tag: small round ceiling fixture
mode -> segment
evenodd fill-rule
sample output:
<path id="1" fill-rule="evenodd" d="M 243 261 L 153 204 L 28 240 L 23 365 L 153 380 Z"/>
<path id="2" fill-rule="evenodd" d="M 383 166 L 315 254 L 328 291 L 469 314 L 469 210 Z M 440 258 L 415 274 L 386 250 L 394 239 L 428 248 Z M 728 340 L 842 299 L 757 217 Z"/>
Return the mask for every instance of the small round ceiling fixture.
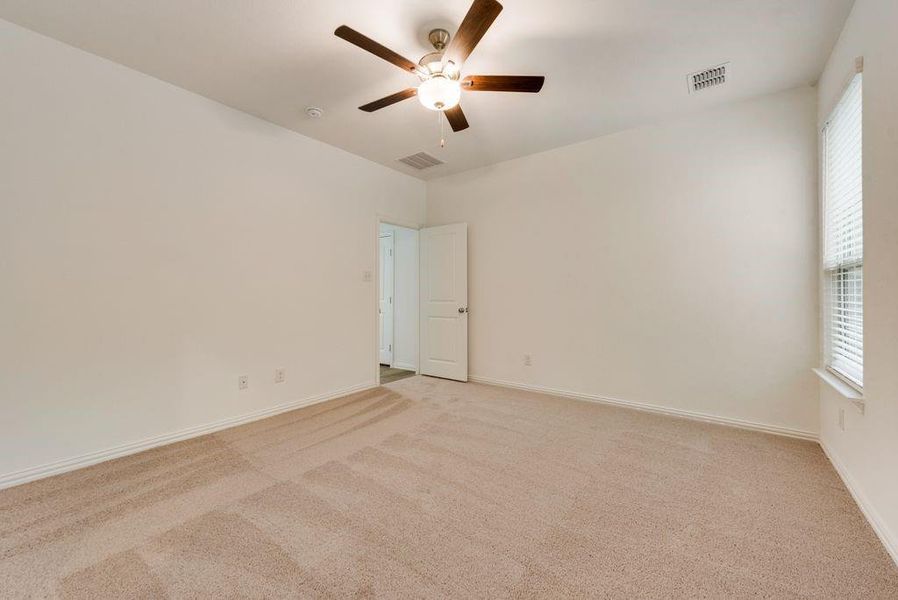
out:
<path id="1" fill-rule="evenodd" d="M 323 116 L 324 112 L 321 108 L 315 107 L 306 107 L 305 112 L 310 118 L 317 119 Z"/>

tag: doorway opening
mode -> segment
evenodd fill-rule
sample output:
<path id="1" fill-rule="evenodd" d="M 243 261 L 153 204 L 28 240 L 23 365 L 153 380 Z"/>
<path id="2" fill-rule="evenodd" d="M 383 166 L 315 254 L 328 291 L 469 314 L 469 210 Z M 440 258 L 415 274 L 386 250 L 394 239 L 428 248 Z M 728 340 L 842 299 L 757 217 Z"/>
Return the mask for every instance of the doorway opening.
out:
<path id="1" fill-rule="evenodd" d="M 419 238 L 417 229 L 380 222 L 378 228 L 378 363 L 380 384 L 385 384 L 415 375 L 418 371 L 419 283 Z"/>

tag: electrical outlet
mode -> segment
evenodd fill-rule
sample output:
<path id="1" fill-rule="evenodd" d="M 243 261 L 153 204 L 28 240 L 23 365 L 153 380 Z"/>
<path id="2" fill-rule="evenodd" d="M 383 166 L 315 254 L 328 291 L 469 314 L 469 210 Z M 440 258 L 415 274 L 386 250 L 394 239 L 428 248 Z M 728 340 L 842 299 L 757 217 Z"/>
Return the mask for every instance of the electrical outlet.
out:
<path id="1" fill-rule="evenodd" d="M 840 408 L 839 410 L 838 421 L 838 425 L 840 430 L 843 431 L 845 430 L 845 413 L 844 408 Z"/>
<path id="2" fill-rule="evenodd" d="M 368 270 L 364 270 L 362 276 L 362 280 L 365 282 L 371 282 L 373 279 L 373 275 L 372 271 Z"/>
<path id="3" fill-rule="evenodd" d="M 274 383 L 284 383 L 286 380 L 286 372 L 284 368 L 277 368 L 274 373 Z"/>
<path id="4" fill-rule="evenodd" d="M 244 390 L 248 389 L 248 376 L 244 375 L 238 377 L 238 389 L 240 390 Z"/>
<path id="5" fill-rule="evenodd" d="M 532 358 L 530 354 L 527 354 L 523 355 L 523 365 L 528 367 L 533 365 L 532 364 Z"/>

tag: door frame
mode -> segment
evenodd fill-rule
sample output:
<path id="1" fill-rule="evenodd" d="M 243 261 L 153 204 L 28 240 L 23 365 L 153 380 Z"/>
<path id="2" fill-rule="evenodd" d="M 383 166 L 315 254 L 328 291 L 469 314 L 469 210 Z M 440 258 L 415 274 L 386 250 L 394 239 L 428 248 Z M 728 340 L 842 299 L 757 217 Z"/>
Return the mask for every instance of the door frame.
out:
<path id="1" fill-rule="evenodd" d="M 380 276 L 380 230 L 381 224 L 399 226 L 419 232 L 423 225 L 396 218 L 385 214 L 377 213 L 374 224 L 374 285 L 372 285 L 372 304 L 374 312 L 374 324 L 372 336 L 372 356 L 375 368 L 374 379 L 377 386 L 381 385 L 380 374 L 379 306 L 380 300 L 379 296 Z M 420 375 L 420 284 L 419 291 L 418 313 L 415 320 L 415 336 L 418 341 L 418 357 L 416 369 L 416 374 Z M 420 232 L 418 238 L 418 254 L 419 258 L 418 269 L 420 279 Z M 394 313 L 394 339 L 395 337 L 395 311 Z M 394 290 L 395 288 L 395 267 L 394 269 Z M 393 344 L 395 350 L 395 338 Z"/>
<path id="2" fill-rule="evenodd" d="M 394 362 L 393 351 L 395 332 L 395 239 L 395 230 L 391 230 L 386 234 L 379 231 L 378 264 L 378 270 L 383 263 L 385 267 L 389 267 L 391 274 L 390 287 L 388 291 L 389 303 L 388 311 L 389 315 L 389 343 L 390 347 L 387 351 L 389 355 L 389 366 L 392 367 Z M 380 345 L 384 333 L 381 329 L 381 323 L 384 319 L 383 309 L 381 307 L 381 302 L 384 291 L 381 279 L 386 273 L 379 271 L 377 280 L 379 320 L 378 324 L 379 346 L 379 364 L 384 365 L 384 351 Z M 389 239 L 389 265 L 384 264 L 383 245 L 385 239 Z"/>

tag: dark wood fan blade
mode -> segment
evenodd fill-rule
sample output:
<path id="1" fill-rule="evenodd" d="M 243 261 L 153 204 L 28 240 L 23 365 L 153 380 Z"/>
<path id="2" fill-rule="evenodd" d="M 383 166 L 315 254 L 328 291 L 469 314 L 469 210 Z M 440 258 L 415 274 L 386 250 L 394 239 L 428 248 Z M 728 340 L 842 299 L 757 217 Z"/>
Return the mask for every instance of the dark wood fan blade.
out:
<path id="1" fill-rule="evenodd" d="M 401 101 L 415 96 L 417 92 L 417 88 L 409 88 L 359 107 L 360 110 L 367 112 L 372 112 Z"/>
<path id="2" fill-rule="evenodd" d="M 444 61 L 453 61 L 458 69 L 472 52 L 503 8 L 501 4 L 495 0 L 474 0 L 468 12 L 455 35 L 451 39 L 448 47 L 444 55 Z"/>
<path id="3" fill-rule="evenodd" d="M 469 125 L 460 105 L 456 105 L 455 107 L 444 111 L 444 113 L 454 132 L 458 132 L 468 128 Z"/>
<path id="4" fill-rule="evenodd" d="M 461 82 L 461 90 L 474 91 L 515 92 L 526 92 L 535 93 L 540 91 L 543 85 L 545 78 L 544 76 L 521 76 L 489 75 L 472 75 L 467 77 Z"/>
<path id="5" fill-rule="evenodd" d="M 344 25 L 342 25 L 335 30 L 334 34 L 339 37 L 407 71 L 414 72 L 418 72 L 419 66 L 402 56 L 358 32 Z"/>

